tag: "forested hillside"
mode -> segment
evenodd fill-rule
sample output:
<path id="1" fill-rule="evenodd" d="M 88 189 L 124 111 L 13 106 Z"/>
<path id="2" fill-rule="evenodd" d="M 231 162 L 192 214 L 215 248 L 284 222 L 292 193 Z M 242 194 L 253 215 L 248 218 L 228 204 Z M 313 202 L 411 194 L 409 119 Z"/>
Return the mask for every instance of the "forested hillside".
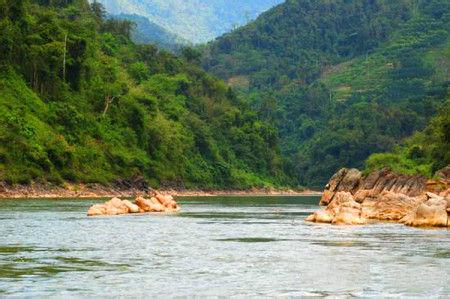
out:
<path id="1" fill-rule="evenodd" d="M 141 44 L 155 44 L 158 48 L 162 48 L 174 52 L 176 52 L 185 46 L 189 44 L 189 42 L 168 31 L 160 26 L 150 21 L 146 18 L 135 14 L 127 15 L 129 14 L 118 14 L 110 17 L 130 21 L 134 23 L 134 27 L 132 31 L 132 38 L 136 43 Z"/>
<path id="2" fill-rule="evenodd" d="M 341 166 L 364 168 L 366 158 L 372 154 L 391 151 L 407 137 L 425 128 L 433 115 L 447 106 L 450 60 L 449 26 L 450 22 L 450 2 L 443 0 L 402 0 L 396 1 L 368 0 L 359 1 L 289 0 L 283 4 L 265 13 L 254 22 L 219 38 L 204 48 L 203 64 L 207 70 L 225 79 L 238 90 L 251 98 L 250 104 L 259 111 L 260 115 L 279 128 L 283 153 L 291 159 L 292 168 L 303 185 L 320 186 Z M 441 163 L 431 163 L 433 170 Z"/>
<path id="3" fill-rule="evenodd" d="M 450 165 L 450 100 L 448 99 L 442 106 L 438 115 L 432 118 L 428 126 L 422 132 L 417 132 L 412 136 L 406 139 L 402 145 L 395 147 L 394 152 L 384 153 L 377 153 L 370 156 L 366 162 L 366 171 L 378 170 L 387 167 L 399 173 L 414 174 L 420 174 L 431 177 L 438 171 Z"/>
<path id="4" fill-rule="evenodd" d="M 143 176 L 154 186 L 169 185 L 210 188 L 246 188 L 256 186 L 269 186 L 286 182 L 277 148 L 277 130 L 264 122 L 222 82 L 200 70 L 197 52 L 187 49 L 183 51 L 183 57 L 179 58 L 149 45 L 135 45 L 130 38 L 132 23 L 122 20 L 106 19 L 104 9 L 97 3 L 90 5 L 87 0 L 0 0 L 0 181 L 11 183 L 52 182 L 112 183 L 116 180 Z"/>
<path id="5" fill-rule="evenodd" d="M 235 27 L 243 25 L 254 19 L 261 13 L 284 1 L 281 0 L 177 0 L 96 0 L 104 5 L 109 13 L 114 14 L 136 14 L 147 18 L 152 22 L 193 43 L 205 42 L 231 30 Z"/>

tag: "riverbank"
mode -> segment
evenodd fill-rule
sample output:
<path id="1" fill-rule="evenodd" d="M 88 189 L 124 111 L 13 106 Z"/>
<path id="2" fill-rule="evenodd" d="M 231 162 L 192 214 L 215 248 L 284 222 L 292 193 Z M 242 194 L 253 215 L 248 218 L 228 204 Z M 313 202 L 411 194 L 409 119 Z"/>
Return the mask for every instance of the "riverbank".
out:
<path id="1" fill-rule="evenodd" d="M 332 177 L 327 185 L 319 204 L 326 207 L 306 217 L 306 221 L 322 223 L 353 225 L 369 224 L 373 221 L 393 221 L 416 227 L 450 227 L 450 168 L 449 166 L 436 173 L 436 178 L 432 180 L 420 175 L 408 175 L 396 173 L 387 168 L 373 172 L 366 176 L 357 169 L 341 169 Z"/>
<path id="2" fill-rule="evenodd" d="M 61 186 L 50 186 L 41 184 L 10 186 L 4 184 L 0 184 L 0 199 L 55 198 L 100 198 L 123 197 L 131 197 L 143 192 L 138 189 L 132 188 L 125 189 L 121 188 L 117 188 L 94 184 L 90 185 L 76 184 L 78 185 L 68 184 Z M 287 190 L 253 188 L 248 190 L 185 190 L 165 189 L 155 190 L 162 194 L 180 197 L 198 196 L 203 197 L 226 196 L 321 196 L 322 192 L 310 190 L 297 190 L 287 189 Z"/>

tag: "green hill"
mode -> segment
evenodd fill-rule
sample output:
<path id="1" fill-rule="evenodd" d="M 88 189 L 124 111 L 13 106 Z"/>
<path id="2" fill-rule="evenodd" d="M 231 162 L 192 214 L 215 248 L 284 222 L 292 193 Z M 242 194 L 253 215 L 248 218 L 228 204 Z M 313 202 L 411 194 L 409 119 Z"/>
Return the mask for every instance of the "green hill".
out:
<path id="1" fill-rule="evenodd" d="M 109 13 L 117 15 L 122 14 L 135 14 L 146 17 L 152 22 L 181 37 L 193 43 L 205 42 L 214 38 L 238 26 L 242 26 L 255 18 L 261 13 L 284 1 L 281 0 L 177 0 L 96 0 L 104 5 Z"/>
<path id="2" fill-rule="evenodd" d="M 11 184 L 38 182 L 61 183 L 65 181 L 88 183 L 112 183 L 118 179 L 144 177 L 154 186 L 175 186 L 213 188 L 242 188 L 279 185 L 287 181 L 282 171 L 282 163 L 278 153 L 276 129 L 258 119 L 257 115 L 221 81 L 205 73 L 199 66 L 196 52 L 188 49 L 183 51 L 183 57 L 178 57 L 148 45 L 136 45 L 131 40 L 132 25 L 129 21 L 106 19 L 102 7 L 96 3 L 91 5 L 85 0 L 0 0 L 0 180 Z"/>
<path id="3" fill-rule="evenodd" d="M 250 103 L 266 120 L 274 123 L 279 129 L 283 154 L 291 159 L 291 169 L 303 185 L 320 186 L 341 166 L 364 167 L 365 161 L 371 154 L 390 151 L 412 134 L 425 128 L 431 117 L 444 107 L 448 91 L 449 75 L 449 38 L 450 2 L 442 0 L 365 1 L 288 0 L 283 4 L 265 13 L 254 22 L 219 38 L 205 47 L 203 62 L 206 69 L 224 79 L 242 93 L 251 98 Z"/>
<path id="4" fill-rule="evenodd" d="M 450 165 L 450 95 L 447 101 L 443 104 L 438 115 L 432 118 L 429 124 L 423 131 L 417 132 L 412 136 L 408 138 L 400 145 L 394 148 L 393 152 L 385 153 L 376 153 L 371 155 L 366 162 L 366 171 L 378 170 L 387 167 L 399 173 L 414 174 L 421 174 L 432 178 L 436 172 Z"/>
<path id="5" fill-rule="evenodd" d="M 135 28 L 133 29 L 132 36 L 133 41 L 139 44 L 153 44 L 160 48 L 175 52 L 179 50 L 184 46 L 188 45 L 189 42 L 166 30 L 160 26 L 150 21 L 146 18 L 135 14 L 127 15 L 129 14 L 120 14 L 112 16 L 112 18 L 116 18 L 124 20 L 129 20 L 135 24 Z"/>

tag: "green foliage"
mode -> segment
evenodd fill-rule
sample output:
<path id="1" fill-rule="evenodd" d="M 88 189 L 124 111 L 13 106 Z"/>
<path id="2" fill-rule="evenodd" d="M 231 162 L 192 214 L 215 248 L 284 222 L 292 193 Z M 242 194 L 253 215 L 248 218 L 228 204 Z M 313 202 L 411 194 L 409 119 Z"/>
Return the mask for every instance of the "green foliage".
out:
<path id="1" fill-rule="evenodd" d="M 138 83 L 141 83 L 149 78 L 149 74 L 150 72 L 148 67 L 144 62 L 138 61 L 140 62 L 136 62 L 129 65 L 128 70 L 129 75 Z"/>
<path id="2" fill-rule="evenodd" d="M 193 43 L 201 43 L 212 39 L 239 26 L 246 24 L 262 12 L 284 1 L 282 0 L 209 0 L 205 1 L 193 0 L 97 0 L 97 2 L 104 4 L 109 13 L 117 15 L 123 14 L 127 14 L 127 18 L 131 18 L 137 22 L 139 32 L 137 36 L 140 40 L 148 38 L 161 41 L 163 45 L 169 43 L 178 38 L 167 32 L 175 33 L 178 36 Z M 143 16 L 148 19 L 145 23 Z"/>
<path id="3" fill-rule="evenodd" d="M 189 44 L 189 42 L 174 34 L 146 18 L 136 14 L 127 14 L 121 13 L 113 16 L 117 18 L 131 21 L 136 24 L 136 25 L 132 32 L 132 37 L 135 42 L 139 44 L 152 44 L 156 45 L 160 48 L 166 49 L 170 51 L 176 52 L 184 45 Z"/>
<path id="4" fill-rule="evenodd" d="M 0 181 L 11 183 L 51 182 L 57 184 L 65 181 L 109 184 L 120 178 L 144 177 L 154 185 L 211 188 L 241 188 L 287 184 L 288 180 L 282 171 L 282 165 L 276 144 L 276 132 L 272 126 L 259 120 L 245 103 L 240 100 L 224 83 L 208 75 L 199 68 L 195 50 L 186 50 L 184 57 L 180 58 L 151 46 L 134 44 L 129 38 L 133 27 L 130 22 L 105 18 L 104 9 L 95 1 L 91 6 L 86 0 L 60 1 L 8 1 L 0 1 L 1 58 L 0 63 Z"/>
<path id="5" fill-rule="evenodd" d="M 450 100 L 446 101 L 438 116 L 434 117 L 424 131 L 416 133 L 411 137 L 405 140 L 404 145 L 396 147 L 392 153 L 386 153 L 374 154 L 369 157 L 366 162 L 366 169 L 368 172 L 386 167 L 388 167 L 400 173 L 413 174 L 421 174 L 430 177 L 432 177 L 436 171 L 441 169 L 450 164 Z"/>
<path id="6" fill-rule="evenodd" d="M 202 49 L 204 53 L 203 64 L 206 69 L 224 79 L 248 99 L 261 118 L 275 125 L 278 129 L 282 152 L 291 164 L 285 169 L 303 185 L 321 188 L 333 173 L 342 166 L 364 168 L 364 162 L 371 154 L 391 151 L 406 138 L 425 128 L 431 117 L 437 113 L 445 100 L 449 81 L 449 18 L 450 4 L 444 0 L 360 1 L 290 0 L 264 14 L 254 22 L 219 38 Z"/>

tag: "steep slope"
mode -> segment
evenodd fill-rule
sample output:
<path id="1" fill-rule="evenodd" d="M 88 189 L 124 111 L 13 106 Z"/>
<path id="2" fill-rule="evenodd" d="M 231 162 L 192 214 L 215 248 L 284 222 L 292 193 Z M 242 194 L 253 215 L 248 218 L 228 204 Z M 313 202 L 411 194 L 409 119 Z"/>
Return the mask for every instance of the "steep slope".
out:
<path id="1" fill-rule="evenodd" d="M 26 1 L 8 0 L 0 3 L 0 182 L 14 183 L 50 182 L 59 184 L 64 182 L 99 183 L 107 184 L 123 179 L 144 178 L 154 186 L 163 185 L 208 188 L 246 188 L 256 186 L 270 186 L 285 182 L 277 147 L 276 132 L 274 128 L 257 118 L 256 114 L 221 81 L 203 72 L 191 55 L 181 59 L 149 45 L 136 45 L 130 40 L 131 22 L 104 18 L 102 8 L 97 4 L 90 5 L 86 0 L 42 1 Z"/>
<path id="2" fill-rule="evenodd" d="M 140 16 L 135 14 L 131 15 L 125 14 L 118 14 L 111 17 L 115 18 L 132 21 L 135 25 L 132 35 L 134 41 L 139 44 L 153 44 L 159 47 L 172 51 L 178 50 L 189 43 L 187 41 L 170 32 L 158 25 L 150 21 L 145 17 Z"/>
<path id="3" fill-rule="evenodd" d="M 193 0 L 99 0 L 106 8 L 109 13 L 116 14 L 136 14 L 146 17 L 151 21 L 157 24 L 181 37 L 194 43 L 204 42 L 212 39 L 230 30 L 235 27 L 243 25 L 256 17 L 262 12 L 282 2 L 282 0 L 211 0 L 207 1 Z"/>
<path id="4" fill-rule="evenodd" d="M 440 110 L 438 115 L 432 118 L 428 126 L 422 132 L 417 132 L 412 136 L 406 139 L 403 144 L 395 148 L 393 152 L 385 153 L 377 153 L 370 156 L 366 162 L 366 171 L 368 172 L 382 169 L 387 167 L 399 173 L 412 174 L 420 174 L 431 177 L 438 171 L 450 165 L 450 91 L 446 101 Z"/>
<path id="5" fill-rule="evenodd" d="M 273 121 L 279 128 L 284 154 L 291 158 L 293 170 L 304 185 L 320 186 L 341 166 L 363 167 L 365 159 L 372 153 L 388 151 L 415 131 L 423 129 L 431 117 L 445 100 L 449 78 L 448 52 L 449 48 L 449 18 L 450 4 L 443 0 L 425 1 L 420 0 L 390 1 L 327 1 L 291 0 L 265 13 L 253 23 L 220 38 L 205 47 L 203 65 L 211 72 L 225 79 L 237 89 L 253 98 L 252 104 L 266 120 Z"/>

